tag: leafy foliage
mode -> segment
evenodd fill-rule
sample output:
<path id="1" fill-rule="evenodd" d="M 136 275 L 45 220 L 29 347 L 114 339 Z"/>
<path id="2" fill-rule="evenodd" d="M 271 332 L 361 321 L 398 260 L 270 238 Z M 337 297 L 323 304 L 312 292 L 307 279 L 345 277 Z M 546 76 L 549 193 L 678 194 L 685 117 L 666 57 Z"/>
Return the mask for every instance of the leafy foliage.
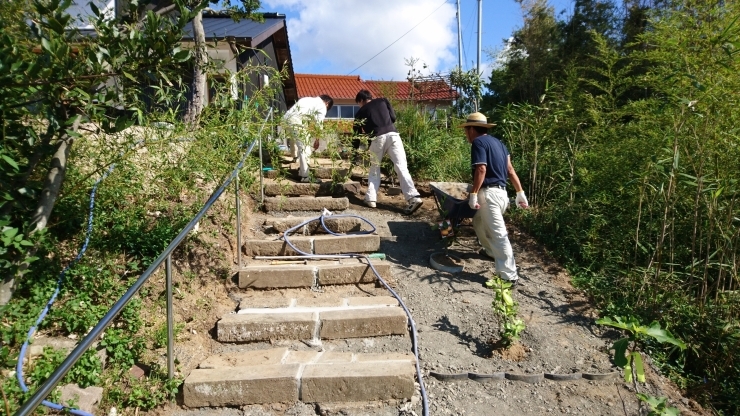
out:
<path id="1" fill-rule="evenodd" d="M 232 98 L 231 85 L 210 76 L 213 101 L 205 110 L 201 129 L 189 130 L 179 121 L 185 91 L 180 89 L 183 66 L 187 68 L 190 52 L 179 47 L 183 27 L 196 9 L 176 0 L 177 17 L 160 16 L 149 11 L 140 14 L 135 10 L 119 19 L 105 19 L 100 12 L 92 23 L 96 36 L 84 37 L 77 31 L 65 29 L 71 19 L 66 12 L 69 2 L 33 2 L 11 1 L 0 4 L 3 32 L 0 36 L 0 120 L 1 124 L 0 173 L 9 173 L 0 185 L 0 265 L 19 278 L 15 297 L 0 309 L 0 365 L 7 371 L 14 367 L 27 332 L 55 290 L 58 279 L 62 284 L 56 303 L 38 329 L 48 336 L 83 338 L 177 234 L 242 158 L 246 144 L 255 138 L 270 105 L 275 101 L 276 90 L 267 88 L 242 101 Z M 105 349 L 108 358 L 104 369 L 93 351 L 86 352 L 63 381 L 106 387 L 105 404 L 149 409 L 173 398 L 182 379 L 167 380 L 167 374 L 151 363 L 152 371 L 144 380 L 128 380 L 130 366 L 144 360 L 146 326 L 141 311 L 147 292 L 129 302 L 100 339 L 99 347 Z M 32 211 L 41 193 L 45 171 L 63 142 L 67 142 L 64 184 L 45 231 L 33 233 Z M 65 353 L 51 350 L 24 368 L 28 389 L 35 391 L 61 362 Z M 85 238 L 91 185 L 112 167 L 110 175 L 97 187 L 91 237 L 84 257 L 62 277 L 57 274 L 76 256 Z M 7 377 L 2 384 L 6 405 L 13 411 L 30 396 L 22 392 L 14 377 Z M 284 76 L 264 67 L 245 66 L 232 80 L 247 88 L 258 73 L 268 73 L 274 81 Z M 245 172 L 254 172 L 258 161 L 250 156 L 243 167 Z M 251 173 L 240 184 L 248 188 L 254 182 Z M 183 248 L 197 243 L 197 237 L 191 237 Z"/>
<path id="2" fill-rule="evenodd" d="M 498 125 L 496 131 L 511 151 L 512 160 L 536 209 L 525 215 L 513 213 L 523 225 L 568 265 L 577 283 L 588 291 L 607 316 L 636 316 L 642 322 L 668 322 L 674 335 L 686 341 L 686 354 L 679 355 L 672 344 L 646 340 L 645 348 L 692 396 L 726 414 L 735 414 L 740 408 L 737 377 L 740 307 L 737 253 L 740 245 L 740 209 L 738 203 L 738 132 L 737 93 L 740 89 L 740 10 L 737 2 L 655 2 L 649 7 L 643 2 L 626 2 L 622 10 L 582 0 L 570 19 L 553 25 L 543 20 L 539 32 L 553 35 L 545 43 L 559 59 L 531 59 L 522 37 L 509 53 L 518 52 L 496 69 L 489 88 L 494 89 L 486 107 Z M 525 95 L 519 85 L 528 68 L 547 68 L 528 85 L 536 94 Z M 580 54 L 558 52 L 567 43 Z"/>
<path id="3" fill-rule="evenodd" d="M 486 282 L 486 286 L 492 289 L 494 298 L 492 304 L 494 313 L 499 319 L 500 332 L 501 340 L 506 347 L 510 346 L 518 341 L 520 334 L 526 327 L 523 320 L 517 316 L 518 304 L 513 298 L 511 294 L 511 288 L 512 284 L 496 277 Z"/>

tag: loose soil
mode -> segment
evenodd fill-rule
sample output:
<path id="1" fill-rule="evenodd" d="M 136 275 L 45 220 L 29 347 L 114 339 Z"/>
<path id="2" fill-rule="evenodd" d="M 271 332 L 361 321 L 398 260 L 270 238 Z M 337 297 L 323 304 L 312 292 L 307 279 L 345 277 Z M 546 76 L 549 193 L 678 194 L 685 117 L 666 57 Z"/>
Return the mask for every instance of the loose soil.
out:
<path id="1" fill-rule="evenodd" d="M 474 381 L 470 380 L 440 381 L 430 377 L 430 371 L 449 374 L 467 372 L 486 374 L 498 372 L 521 373 L 609 373 L 617 370 L 612 364 L 609 348 L 620 336 L 619 332 L 594 324 L 597 314 L 583 294 L 571 286 L 568 274 L 532 239 L 512 224 L 507 225 L 523 284 L 513 292 L 526 326 L 519 343 L 507 350 L 498 347 L 498 325 L 491 308 L 492 293 L 484 284 L 493 274 L 493 262 L 477 254 L 478 246 L 471 226 L 463 223 L 456 243 L 448 251 L 461 259 L 465 267 L 462 273 L 451 274 L 431 269 L 429 255 L 445 250 L 439 231 L 432 228 L 439 218 L 430 188 L 426 185 L 420 188 L 425 205 L 410 217 L 401 214 L 406 204 L 401 195 L 390 196 L 380 191 L 376 209 L 366 208 L 362 202 L 363 194 L 349 195 L 351 206 L 344 214 L 360 215 L 375 224 L 382 240 L 380 249 L 394 265 L 390 283 L 410 310 L 418 331 L 420 361 L 431 415 L 541 415 L 546 414 L 633 415 L 641 414 L 633 387 L 614 377 L 605 381 L 545 381 L 534 384 L 507 380 Z M 306 350 L 315 348 L 300 342 L 284 342 L 224 345 L 213 340 L 214 326 L 220 317 L 235 310 L 241 298 L 257 296 L 318 297 L 311 290 L 247 291 L 238 289 L 232 276 L 237 264 L 232 219 L 224 205 L 234 206 L 232 202 L 221 202 L 223 214 L 215 214 L 201 224 L 197 244 L 192 244 L 187 256 L 175 261 L 177 289 L 175 309 L 176 322 L 185 324 L 175 343 L 179 374 L 184 377 L 204 359 L 213 354 L 283 346 Z M 175 403 L 148 413 L 152 415 L 288 415 L 297 416 L 320 415 L 422 415 L 421 396 L 418 392 L 410 402 L 400 403 L 316 405 L 300 403 L 217 409 L 186 409 Z M 647 383 L 639 386 L 639 391 L 666 398 L 685 415 L 709 415 L 692 400 L 684 398 L 674 385 L 655 371 L 646 356 Z M 410 336 L 324 341 L 322 349 L 338 351 L 377 352 L 412 351 Z M 371 284 L 343 287 L 324 287 L 324 291 L 338 295 L 389 295 L 384 288 Z M 244 235 L 258 237 L 264 236 L 262 225 L 269 215 L 251 211 L 247 205 L 244 209 Z M 165 365 L 165 349 L 159 347 L 149 358 Z M 164 312 L 160 302 L 147 310 L 153 317 Z M 164 275 L 150 285 L 162 291 Z M 293 213 L 294 216 L 312 216 L 316 213 Z"/>

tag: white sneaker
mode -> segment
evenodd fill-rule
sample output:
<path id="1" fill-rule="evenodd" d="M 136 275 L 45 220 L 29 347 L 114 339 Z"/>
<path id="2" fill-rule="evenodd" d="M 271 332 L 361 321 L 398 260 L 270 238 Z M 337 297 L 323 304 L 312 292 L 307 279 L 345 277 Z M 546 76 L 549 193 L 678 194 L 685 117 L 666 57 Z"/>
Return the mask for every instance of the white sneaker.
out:
<path id="1" fill-rule="evenodd" d="M 365 200 L 364 202 L 366 206 L 370 207 L 371 208 L 376 208 L 376 202 L 372 201 L 369 201 Z"/>
<path id="2" fill-rule="evenodd" d="M 410 215 L 414 213 L 423 203 L 423 202 L 420 197 L 415 197 L 408 200 L 408 204 L 407 208 L 403 211 L 405 215 Z"/>

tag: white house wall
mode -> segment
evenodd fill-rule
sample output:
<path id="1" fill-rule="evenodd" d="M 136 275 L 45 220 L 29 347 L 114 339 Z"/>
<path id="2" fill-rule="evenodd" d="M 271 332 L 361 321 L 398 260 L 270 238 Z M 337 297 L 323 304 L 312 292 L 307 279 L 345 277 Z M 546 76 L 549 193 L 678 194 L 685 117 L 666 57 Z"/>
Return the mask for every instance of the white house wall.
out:
<path id="1" fill-rule="evenodd" d="M 73 0 L 71 6 L 66 10 L 74 19 L 71 26 L 81 29 L 91 29 L 93 28 L 90 22 L 96 19 L 90 7 L 90 3 L 94 3 L 103 14 L 111 18 L 114 18 L 116 4 L 116 0 Z"/>

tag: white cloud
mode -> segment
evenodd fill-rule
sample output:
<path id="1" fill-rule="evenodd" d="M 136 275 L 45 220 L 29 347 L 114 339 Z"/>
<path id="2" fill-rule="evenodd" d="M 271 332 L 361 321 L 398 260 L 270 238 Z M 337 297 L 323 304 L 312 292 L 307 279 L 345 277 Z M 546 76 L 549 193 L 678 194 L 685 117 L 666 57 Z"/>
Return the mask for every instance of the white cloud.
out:
<path id="1" fill-rule="evenodd" d="M 422 72 L 444 72 L 455 66 L 456 30 L 455 7 L 453 3 L 444 3 L 438 0 L 262 0 L 263 9 L 288 14 L 288 33 L 294 67 L 297 72 L 312 71 L 335 74 L 347 74 L 384 49 L 389 48 L 352 73 L 361 75 L 363 79 L 390 80 L 405 80 L 409 69 L 405 64 L 405 59 L 417 58 L 429 67 Z M 415 29 L 403 36 L 408 31 L 418 24 Z"/>

